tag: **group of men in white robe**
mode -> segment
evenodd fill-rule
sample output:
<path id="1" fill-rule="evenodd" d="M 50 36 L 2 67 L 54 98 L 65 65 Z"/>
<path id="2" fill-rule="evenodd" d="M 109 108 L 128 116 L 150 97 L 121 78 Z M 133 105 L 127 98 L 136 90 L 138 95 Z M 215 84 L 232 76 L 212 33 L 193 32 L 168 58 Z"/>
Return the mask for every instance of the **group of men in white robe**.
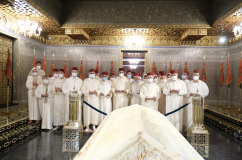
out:
<path id="1" fill-rule="evenodd" d="M 54 69 L 53 73 L 53 77 L 49 78 L 43 74 L 43 70 L 41 70 L 41 63 L 38 61 L 38 67 L 31 70 L 26 83 L 28 90 L 29 114 L 30 124 L 34 120 L 38 123 L 42 122 L 42 129 L 51 129 L 54 125 L 56 130 L 61 126 L 66 125 L 69 119 L 69 96 L 73 91 L 77 91 L 79 98 L 83 95 L 86 102 L 99 110 L 108 114 L 114 110 L 134 104 L 138 104 L 158 111 L 163 114 L 168 113 L 191 101 L 194 94 L 198 92 L 202 97 L 206 97 L 209 92 L 207 84 L 199 80 L 200 74 L 199 70 L 194 70 L 193 75 L 193 80 L 188 81 L 189 72 L 184 72 L 182 76 L 182 80 L 178 78 L 178 74 L 176 70 L 173 70 L 166 75 L 166 73 L 160 70 L 159 75 L 153 75 L 153 73 L 147 73 L 143 78 L 143 82 L 138 72 L 133 74 L 133 80 L 131 71 L 127 71 L 126 77 L 124 74 L 125 72 L 123 68 L 119 68 L 118 76 L 116 78 L 114 74 L 110 74 L 110 80 L 108 80 L 108 72 L 103 72 L 100 79 L 98 70 L 90 69 L 89 72 L 88 77 L 82 81 L 78 76 L 78 68 L 73 66 L 70 78 L 64 78 L 65 69 Z M 106 116 L 94 110 L 85 104 L 84 103 L 82 112 L 82 103 L 80 99 L 78 111 L 79 115 L 78 120 L 81 124 L 83 120 L 85 131 L 89 131 L 90 125 L 94 131 Z M 167 117 L 171 122 L 179 131 L 186 130 L 192 125 L 192 104 L 190 104 L 183 109 L 168 116 Z M 52 121 L 52 114 L 53 118 L 53 124 Z"/>
<path id="2" fill-rule="evenodd" d="M 41 68 L 41 62 L 37 61 L 36 64 L 36 68 L 34 67 L 30 72 L 27 78 L 26 86 L 28 89 L 28 96 L 29 118 L 29 123 L 36 121 L 37 125 L 41 121 L 41 129 L 47 129 L 51 130 L 54 124 L 57 130 L 61 125 L 65 125 L 67 122 L 69 117 L 68 116 L 69 108 L 66 104 L 66 97 L 62 89 L 66 79 L 64 76 L 64 69 L 53 69 L 53 77 L 49 78 L 45 75 L 45 72 Z M 54 117 L 52 116 L 54 112 Z M 53 118 L 53 123 L 51 122 Z"/>
<path id="3" fill-rule="evenodd" d="M 192 101 L 192 96 L 196 94 L 196 93 L 200 94 L 204 98 L 209 94 L 209 90 L 207 85 L 203 81 L 199 80 L 200 76 L 200 70 L 194 70 L 193 75 L 193 80 L 188 80 L 189 72 L 185 71 L 183 74 L 181 79 L 178 78 L 177 70 L 172 70 L 171 73 L 166 74 L 163 70 L 159 72 L 159 78 L 155 75 L 153 73 L 149 73 L 145 75 L 143 81 L 138 81 L 137 73 L 134 74 L 134 82 L 130 84 L 130 89 L 129 94 L 131 98 L 130 105 L 135 104 L 139 104 L 146 107 L 156 110 L 163 114 L 171 112 L 177 109 L 187 103 Z M 186 132 L 188 128 L 192 125 L 192 102 L 187 107 L 167 116 L 171 123 L 181 132 Z M 119 98 L 119 103 L 123 100 Z M 118 85 L 118 83 L 115 84 Z"/>

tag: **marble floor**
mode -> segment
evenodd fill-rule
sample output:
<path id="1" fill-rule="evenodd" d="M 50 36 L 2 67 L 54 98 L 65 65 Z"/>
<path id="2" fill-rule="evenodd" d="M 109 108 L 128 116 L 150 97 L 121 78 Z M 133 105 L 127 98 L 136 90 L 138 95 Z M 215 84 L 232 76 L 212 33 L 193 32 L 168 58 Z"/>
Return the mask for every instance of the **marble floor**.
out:
<path id="1" fill-rule="evenodd" d="M 15 144 L 4 150 L 0 151 L 0 160 L 69 160 L 74 157 L 76 153 L 71 154 L 62 152 L 62 130 L 52 131 L 48 131 L 42 130 Z M 205 126 L 208 130 L 210 134 L 210 152 L 209 158 L 206 158 L 206 160 L 242 160 L 242 141 L 237 141 L 229 135 L 227 135 L 223 132 L 207 123 L 205 123 Z M 90 134 L 85 134 L 83 138 L 80 141 L 80 148 L 83 146 L 90 136 Z"/>

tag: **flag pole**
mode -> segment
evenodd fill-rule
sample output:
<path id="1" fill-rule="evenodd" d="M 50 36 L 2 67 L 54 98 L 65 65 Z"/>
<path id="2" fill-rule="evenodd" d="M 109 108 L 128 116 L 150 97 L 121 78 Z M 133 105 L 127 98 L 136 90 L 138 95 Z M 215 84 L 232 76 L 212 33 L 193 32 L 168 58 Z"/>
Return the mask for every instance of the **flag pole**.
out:
<path id="1" fill-rule="evenodd" d="M 240 85 L 240 92 L 239 105 L 239 111 L 241 111 L 241 83 Z"/>
<path id="2" fill-rule="evenodd" d="M 222 84 L 220 87 L 220 106 L 222 106 L 221 102 L 222 98 Z"/>
<path id="3" fill-rule="evenodd" d="M 230 83 L 228 86 L 228 108 L 230 108 Z M 229 52 L 228 54 L 228 62 L 229 60 Z"/>
<path id="4" fill-rule="evenodd" d="M 9 115 L 9 79 L 8 77 L 7 88 L 7 112 Z M 8 51 L 9 49 L 9 41 L 8 43 Z"/>
<path id="5" fill-rule="evenodd" d="M 9 80 L 8 78 L 7 87 L 7 111 L 9 114 Z"/>
<path id="6" fill-rule="evenodd" d="M 9 114 L 10 116 L 9 107 L 9 78 L 7 78 L 7 111 L 3 111 L 3 114 L 8 116 Z M 9 41 L 8 43 L 8 51 L 9 49 Z"/>
<path id="7" fill-rule="evenodd" d="M 222 106 L 221 99 L 222 101 L 222 83 L 220 86 L 220 106 Z M 223 54 L 222 56 L 222 63 L 223 61 Z"/>

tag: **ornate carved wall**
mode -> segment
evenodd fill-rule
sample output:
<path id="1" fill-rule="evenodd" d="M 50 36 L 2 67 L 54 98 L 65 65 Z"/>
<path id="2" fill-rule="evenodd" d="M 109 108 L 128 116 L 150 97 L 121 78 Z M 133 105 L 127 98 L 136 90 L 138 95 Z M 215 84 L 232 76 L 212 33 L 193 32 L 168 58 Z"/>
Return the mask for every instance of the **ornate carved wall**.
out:
<path id="1" fill-rule="evenodd" d="M 6 36 L 2 35 L 0 35 L 0 68 L 1 72 L 0 74 L 1 78 L 0 83 L 0 104 L 6 104 L 7 102 L 7 86 L 8 80 L 4 74 L 7 60 L 8 56 L 8 48 L 12 57 L 13 53 L 12 55 L 13 48 L 12 50 L 13 42 L 14 41 L 10 38 Z M 9 98 L 9 102 L 12 102 L 12 86 L 13 86 L 11 82 L 9 83 L 9 88 L 10 93 Z"/>

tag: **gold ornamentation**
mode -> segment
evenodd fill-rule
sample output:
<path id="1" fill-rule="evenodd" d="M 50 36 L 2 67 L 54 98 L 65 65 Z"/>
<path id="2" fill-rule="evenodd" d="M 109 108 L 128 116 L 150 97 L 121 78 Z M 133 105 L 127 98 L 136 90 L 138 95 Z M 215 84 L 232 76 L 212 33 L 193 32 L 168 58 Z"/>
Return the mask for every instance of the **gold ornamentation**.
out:
<path id="1" fill-rule="evenodd" d="M 16 35 L 16 31 L 14 27 L 13 26 L 18 23 L 17 22 L 16 18 L 13 17 L 5 13 L 0 10 L 0 25 L 12 31 L 13 31 L 13 33 L 5 31 L 1 29 L 0 28 L 0 33 L 2 33 L 15 38 L 18 38 L 18 35 Z M 46 38 L 45 38 L 42 36 L 30 36 L 32 37 L 28 37 L 30 38 L 40 42 L 46 44 Z"/>
<path id="2" fill-rule="evenodd" d="M 181 39 L 182 40 L 196 40 L 200 39 L 204 36 L 207 35 L 207 29 L 189 29 L 184 33 L 182 34 Z"/>
<path id="3" fill-rule="evenodd" d="M 0 67 L 2 75 L 1 76 L 2 78 L 0 84 L 0 104 L 7 104 L 7 98 L 10 103 L 12 99 L 12 92 L 9 92 L 9 94 L 7 94 L 7 90 L 8 84 L 7 86 L 8 80 L 4 74 L 3 74 L 5 69 L 8 55 L 8 47 L 11 55 L 12 57 L 12 47 L 13 43 L 12 39 L 1 35 L 0 38 L 0 65 L 1 65 Z M 13 85 L 14 84 L 10 82 L 9 89 L 11 91 Z"/>
<path id="4" fill-rule="evenodd" d="M 219 40 L 221 37 L 219 36 L 204 36 L 204 37 L 197 41 L 196 42 L 196 46 L 226 46 L 226 43 L 220 43 Z"/>
<path id="5" fill-rule="evenodd" d="M 84 29 L 80 28 L 73 28 L 75 29 L 67 28 L 69 29 L 65 29 L 65 34 L 72 38 L 73 39 L 83 40 L 87 40 L 89 39 L 89 35 Z"/>
<path id="6" fill-rule="evenodd" d="M 227 44 L 221 44 L 219 41 L 220 36 L 206 36 L 197 41 L 181 41 L 179 36 L 146 36 L 141 38 L 145 38 L 145 42 L 144 46 L 178 46 L 182 45 L 191 46 L 224 46 Z M 92 37 L 91 36 L 89 40 L 76 40 L 76 41 L 70 38 L 69 36 L 65 35 L 48 35 L 51 39 L 52 40 L 48 40 L 47 44 L 50 45 L 95 45 L 104 46 L 102 45 L 111 46 L 125 46 L 125 42 L 126 36 L 108 36 L 110 37 L 102 36 L 96 36 Z"/>
<path id="7" fill-rule="evenodd" d="M 47 41 L 47 45 L 89 45 L 89 41 L 87 40 L 74 40 L 68 36 L 66 35 L 48 35 L 49 38 L 50 36 L 50 40 Z"/>
<path id="8" fill-rule="evenodd" d="M 180 36 L 188 29 L 178 28 L 97 28 L 91 29 L 93 28 L 87 28 L 86 31 L 90 36 L 131 36 L 135 35 L 140 36 Z"/>
<path id="9" fill-rule="evenodd" d="M 180 37 L 176 36 L 146 36 L 141 38 L 145 39 L 145 43 L 144 46 L 179 46 L 180 44 Z M 126 36 L 111 36 L 107 37 L 103 36 L 92 36 L 94 37 L 90 37 L 90 44 L 93 45 L 103 45 L 120 46 L 125 46 L 125 44 Z"/>
<path id="10" fill-rule="evenodd" d="M 38 22 L 43 29 L 43 31 L 46 33 L 57 34 L 64 34 L 64 29 L 59 28 L 61 27 L 59 23 L 34 3 L 30 0 L 24 0 L 26 1 L 13 2 L 12 4 L 10 3 L 5 3 L 0 5 L 0 11 L 4 12 L 17 19 L 22 19 L 26 20 L 27 19 L 29 20 Z"/>

